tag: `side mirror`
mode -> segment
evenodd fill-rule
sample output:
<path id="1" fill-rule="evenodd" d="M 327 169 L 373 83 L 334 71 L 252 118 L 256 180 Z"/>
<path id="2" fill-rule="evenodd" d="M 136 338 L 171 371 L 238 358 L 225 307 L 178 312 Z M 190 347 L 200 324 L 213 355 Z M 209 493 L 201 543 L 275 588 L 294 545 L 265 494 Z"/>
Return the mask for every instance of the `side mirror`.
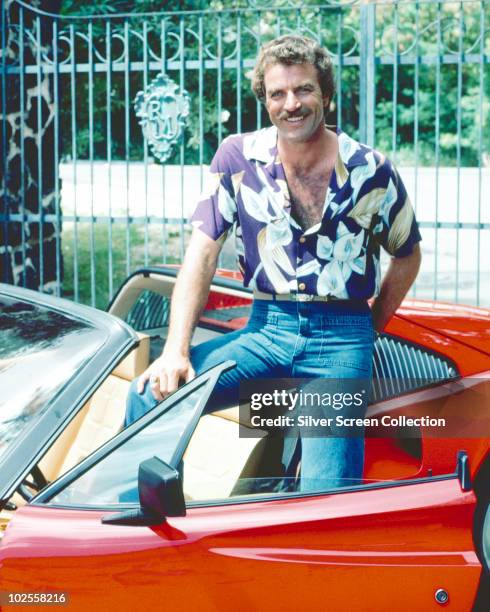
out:
<path id="1" fill-rule="evenodd" d="M 107 524 L 148 526 L 159 525 L 169 516 L 186 516 L 186 510 L 182 484 L 179 472 L 158 458 L 154 457 L 141 463 L 139 467 L 138 478 L 138 487 L 140 503 L 140 508 L 102 517 L 102 523 Z"/>

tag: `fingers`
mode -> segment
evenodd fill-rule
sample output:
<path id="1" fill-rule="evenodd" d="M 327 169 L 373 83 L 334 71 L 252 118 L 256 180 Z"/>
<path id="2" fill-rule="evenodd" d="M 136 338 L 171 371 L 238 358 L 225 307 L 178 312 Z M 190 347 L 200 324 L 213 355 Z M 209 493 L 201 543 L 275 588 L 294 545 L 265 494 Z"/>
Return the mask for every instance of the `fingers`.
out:
<path id="1" fill-rule="evenodd" d="M 170 394 L 177 390 L 179 382 L 182 377 L 183 371 L 173 369 L 168 373 L 167 384 L 167 392 Z"/>
<path id="2" fill-rule="evenodd" d="M 150 377 L 150 386 L 151 392 L 153 396 L 157 401 L 161 401 L 168 395 L 167 388 L 167 381 L 166 374 L 162 371 L 157 375 Z"/>
<path id="3" fill-rule="evenodd" d="M 138 393 L 143 394 L 146 384 L 148 384 L 152 395 L 157 401 L 161 401 L 178 389 L 180 381 L 188 382 L 195 377 L 195 372 L 190 363 L 180 368 L 175 367 L 171 368 L 165 366 L 154 362 L 151 367 L 146 370 L 138 379 L 137 386 Z"/>
<path id="4" fill-rule="evenodd" d="M 149 379 L 151 374 L 149 369 L 148 369 L 138 378 L 137 387 L 137 391 L 140 395 L 141 394 L 145 391 L 144 390 L 146 383 Z"/>
<path id="5" fill-rule="evenodd" d="M 187 371 L 187 376 L 186 374 L 185 382 L 187 383 L 194 379 L 196 374 L 192 366 L 190 365 Z"/>

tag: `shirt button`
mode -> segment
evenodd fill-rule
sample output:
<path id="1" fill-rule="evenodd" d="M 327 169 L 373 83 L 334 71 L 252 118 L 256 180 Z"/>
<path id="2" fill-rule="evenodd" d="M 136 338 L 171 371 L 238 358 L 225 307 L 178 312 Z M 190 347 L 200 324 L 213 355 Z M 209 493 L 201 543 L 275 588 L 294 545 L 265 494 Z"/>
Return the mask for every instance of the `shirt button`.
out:
<path id="1" fill-rule="evenodd" d="M 299 239 L 300 244 L 301 243 L 305 243 L 306 242 L 306 238 L 303 236 L 302 235 Z"/>
<path id="2" fill-rule="evenodd" d="M 301 283 L 298 285 L 298 289 L 302 291 L 303 291 L 307 288 L 306 287 L 305 283 Z"/>

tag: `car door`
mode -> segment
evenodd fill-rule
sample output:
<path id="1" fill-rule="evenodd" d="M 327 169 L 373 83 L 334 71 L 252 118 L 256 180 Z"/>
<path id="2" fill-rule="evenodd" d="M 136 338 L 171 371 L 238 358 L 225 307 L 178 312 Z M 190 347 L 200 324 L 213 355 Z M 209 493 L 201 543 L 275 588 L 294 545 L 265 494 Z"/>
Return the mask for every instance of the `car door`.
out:
<path id="1" fill-rule="evenodd" d="M 393 607 L 398 610 L 437 609 L 447 597 L 456 610 L 470 609 L 476 593 L 481 567 L 474 550 L 471 533 L 475 498 L 472 491 L 464 491 L 456 474 L 410 481 L 378 482 L 307 495 L 290 492 L 273 492 L 188 502 L 185 516 L 169 517 L 154 526 L 106 524 L 100 519 L 137 505 L 137 468 L 140 462 L 158 452 L 164 461 L 179 460 L 200 416 L 225 363 L 195 379 L 43 491 L 34 502 L 20 509 L 12 520 L 0 546 L 1 591 L 66 592 L 71 610 L 134 609 L 209 610 L 250 609 L 293 610 L 301 609 L 378 610 Z M 180 431 L 179 445 L 166 443 L 174 438 Z"/>

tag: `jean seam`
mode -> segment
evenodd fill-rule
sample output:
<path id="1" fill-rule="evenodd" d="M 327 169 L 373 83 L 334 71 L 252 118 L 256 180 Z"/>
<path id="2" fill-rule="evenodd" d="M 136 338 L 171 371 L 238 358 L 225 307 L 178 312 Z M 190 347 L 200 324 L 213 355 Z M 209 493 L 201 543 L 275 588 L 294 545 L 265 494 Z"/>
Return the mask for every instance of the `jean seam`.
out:
<path id="1" fill-rule="evenodd" d="M 372 327 L 372 322 L 370 318 L 365 320 L 361 319 L 353 319 L 347 316 L 344 318 L 330 318 L 328 317 L 320 319 L 323 323 L 324 319 L 326 323 L 331 326 L 343 326 L 364 328 L 368 329 L 368 328 Z"/>
<path id="2" fill-rule="evenodd" d="M 369 366 L 367 367 L 359 362 L 340 360 L 330 359 L 325 359 L 323 365 L 330 367 L 345 367 L 354 368 L 360 371 L 369 372 Z"/>
<path id="3" fill-rule="evenodd" d="M 320 319 L 321 336 L 321 340 L 319 356 L 319 362 L 322 363 L 323 355 L 324 355 L 325 341 L 326 343 L 325 337 L 324 322 L 324 318 Z"/>

